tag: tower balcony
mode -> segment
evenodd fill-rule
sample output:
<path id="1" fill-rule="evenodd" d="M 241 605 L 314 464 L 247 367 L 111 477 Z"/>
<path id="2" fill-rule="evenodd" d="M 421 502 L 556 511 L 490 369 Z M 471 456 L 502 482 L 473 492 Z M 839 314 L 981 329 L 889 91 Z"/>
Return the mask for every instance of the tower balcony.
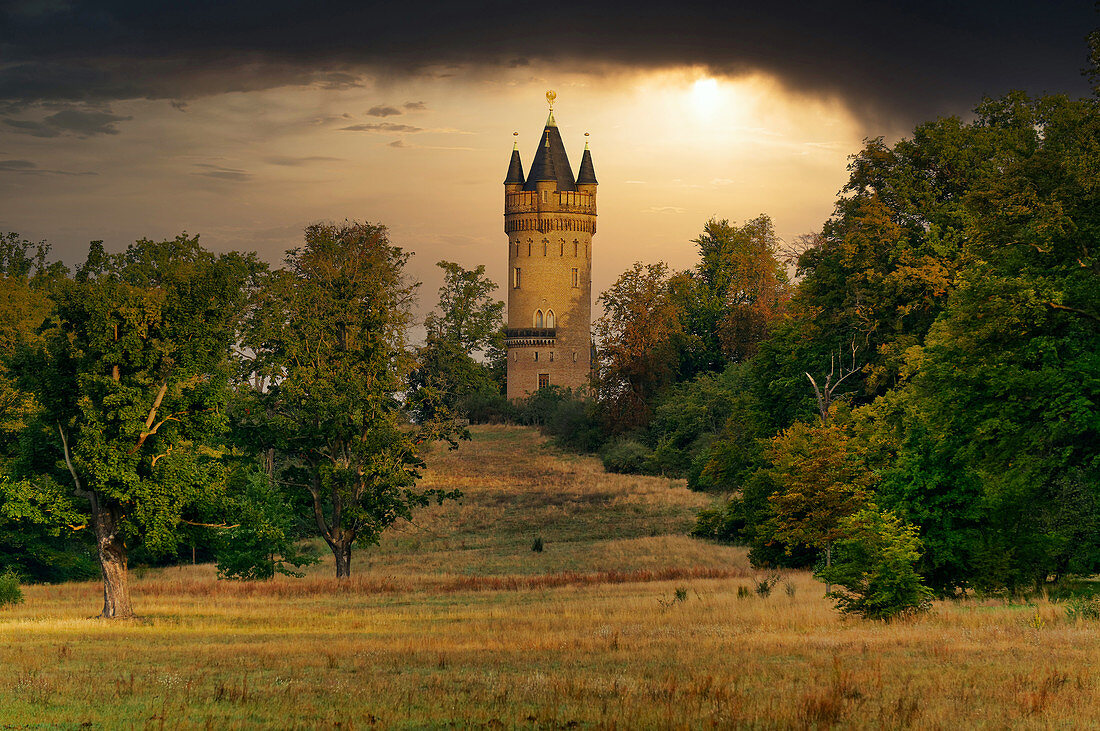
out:
<path id="1" fill-rule="evenodd" d="M 531 213 L 552 211 L 596 215 L 596 206 L 595 195 L 576 191 L 549 191 L 544 194 L 537 191 L 521 191 L 505 194 L 505 213 Z"/>
<path id="2" fill-rule="evenodd" d="M 554 346 L 556 338 L 556 328 L 505 328 L 505 348 L 541 346 Z"/>

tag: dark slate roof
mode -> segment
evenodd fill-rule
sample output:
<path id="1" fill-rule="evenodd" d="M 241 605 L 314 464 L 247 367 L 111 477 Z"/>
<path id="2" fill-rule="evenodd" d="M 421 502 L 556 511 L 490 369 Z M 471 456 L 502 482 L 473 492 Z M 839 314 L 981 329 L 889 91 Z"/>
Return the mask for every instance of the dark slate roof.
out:
<path id="1" fill-rule="evenodd" d="M 586 144 L 576 182 L 578 184 L 598 184 L 594 172 L 591 153 Z"/>
<path id="2" fill-rule="evenodd" d="M 576 185 L 566 151 L 552 113 L 548 120 L 531 166 L 529 175 L 524 187 L 524 191 L 535 191 L 537 182 L 556 181 L 558 191 L 577 191 Z"/>
<path id="3" fill-rule="evenodd" d="M 518 184 L 522 185 L 525 181 L 523 173 L 522 164 L 518 149 L 514 149 L 512 153 L 505 184 Z"/>

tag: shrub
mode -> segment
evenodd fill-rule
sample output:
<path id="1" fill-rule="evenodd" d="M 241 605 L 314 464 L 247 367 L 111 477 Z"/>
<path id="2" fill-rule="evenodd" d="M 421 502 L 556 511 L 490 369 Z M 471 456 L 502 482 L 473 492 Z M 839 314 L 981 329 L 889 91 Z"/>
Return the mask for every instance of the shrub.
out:
<path id="1" fill-rule="evenodd" d="M 563 401 L 571 398 L 571 392 L 558 386 L 551 386 L 538 389 L 517 404 L 519 422 L 525 425 L 542 426 L 548 423 Z"/>
<path id="2" fill-rule="evenodd" d="M 597 404 L 590 400 L 577 398 L 567 391 L 566 398 L 558 402 L 554 408 L 548 413 L 542 431 L 553 437 L 559 446 L 575 452 L 586 453 L 597 453 L 606 440 Z"/>
<path id="3" fill-rule="evenodd" d="M 496 393 L 490 393 L 479 391 L 459 398 L 459 409 L 466 414 L 470 422 L 474 424 L 492 424 L 515 423 L 520 421 L 519 409 L 503 395 Z"/>
<path id="4" fill-rule="evenodd" d="M 1094 596 L 1090 597 L 1076 597 L 1068 601 L 1065 607 L 1067 618 L 1071 620 L 1100 620 L 1100 597 Z"/>
<path id="5" fill-rule="evenodd" d="M 605 447 L 601 456 L 605 469 L 610 472 L 626 474 L 638 474 L 643 473 L 652 453 L 646 446 L 635 440 L 627 438 L 619 438 Z"/>
<path id="6" fill-rule="evenodd" d="M 698 512 L 696 523 L 691 532 L 692 536 L 711 539 L 731 543 L 740 543 L 744 541 L 745 537 L 746 520 L 743 500 L 738 497 L 734 497 L 725 502 L 702 509 Z"/>
<path id="7" fill-rule="evenodd" d="M 14 605 L 21 604 L 24 599 L 20 586 L 18 578 L 11 570 L 0 576 L 0 608 L 10 605 Z"/>
<path id="8" fill-rule="evenodd" d="M 770 595 L 776 584 L 780 581 L 780 577 L 777 575 L 772 575 L 759 580 L 755 580 L 755 593 L 762 598 L 766 598 Z"/>
<path id="9" fill-rule="evenodd" d="M 692 531 L 692 536 L 750 547 L 749 558 L 753 568 L 805 568 L 813 565 L 820 553 L 815 548 L 799 543 L 788 543 L 776 538 L 774 513 L 767 498 L 776 490 L 765 472 L 760 470 L 749 478 L 741 494 L 732 496 L 727 500 L 700 511 L 697 516 L 697 521 Z"/>
<path id="10" fill-rule="evenodd" d="M 839 587 L 828 594 L 841 612 L 856 614 L 868 619 L 889 620 L 898 616 L 928 610 L 932 593 L 914 568 L 922 553 L 916 527 L 904 521 L 891 511 L 881 511 L 872 503 L 840 523 L 846 535 L 834 543 L 834 564 L 818 571 L 818 577 Z"/>
<path id="11" fill-rule="evenodd" d="M 535 538 L 532 544 L 531 550 L 534 552 L 541 553 L 544 548 L 544 543 L 543 538 L 540 536 Z"/>

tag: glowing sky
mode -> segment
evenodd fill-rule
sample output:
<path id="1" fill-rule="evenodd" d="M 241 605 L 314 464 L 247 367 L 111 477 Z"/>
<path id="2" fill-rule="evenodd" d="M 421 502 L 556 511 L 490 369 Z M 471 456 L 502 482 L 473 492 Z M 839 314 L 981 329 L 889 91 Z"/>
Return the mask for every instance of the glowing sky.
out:
<path id="1" fill-rule="evenodd" d="M 785 240 L 820 228 L 847 176 L 846 162 L 866 137 L 903 135 L 915 122 L 944 113 L 964 114 L 980 99 L 973 86 L 995 94 L 1018 85 L 1053 91 L 1079 87 L 1072 59 L 1084 56 L 1084 46 L 1050 64 L 974 62 L 951 72 L 938 45 L 922 49 L 892 40 L 907 56 L 876 64 L 868 57 L 824 47 L 814 25 L 792 35 L 786 53 L 749 39 L 700 54 L 688 35 L 660 44 L 661 16 L 644 6 L 632 36 L 571 34 L 555 53 L 517 55 L 524 44 L 502 44 L 495 55 L 439 20 L 437 36 L 413 39 L 415 53 L 397 43 L 407 19 L 407 37 L 426 32 L 403 15 L 393 15 L 398 39 L 372 46 L 333 20 L 334 50 L 277 32 L 293 26 L 297 3 L 265 3 L 271 22 L 259 25 L 250 14 L 217 19 L 224 38 L 184 14 L 148 20 L 136 3 L 104 3 L 112 12 L 92 13 L 92 4 L 59 0 L 12 2 L 4 11 L 20 28 L 0 40 L 0 143 L 0 229 L 51 242 L 65 262 L 78 262 L 93 238 L 116 250 L 139 237 L 168 238 L 186 229 L 214 250 L 249 249 L 276 263 L 311 221 L 351 218 L 388 224 L 394 242 L 415 252 L 410 273 L 425 282 L 421 300 L 430 308 L 439 280 L 433 263 L 446 258 L 470 267 L 481 264 L 500 282 L 506 269 L 506 239 L 502 231 L 502 183 L 516 130 L 526 170 L 546 117 L 545 90 L 557 90 L 555 115 L 575 170 L 588 132 L 600 187 L 593 284 L 598 293 L 634 261 L 667 261 L 674 269 L 691 266 L 695 253 L 691 242 L 711 215 L 739 222 L 767 212 Z M 977 34 L 970 14 L 937 39 L 969 40 L 987 56 L 995 36 L 1011 46 L 1029 24 L 1038 29 L 1030 53 L 1044 59 L 1062 38 L 1085 35 L 1088 12 L 1073 11 L 1045 29 L 1024 12 L 1016 25 Z M 762 38 L 786 22 L 779 7 L 753 18 Z M 925 72 L 894 83 L 887 73 L 923 57 Z M 95 44 L 78 31 L 96 22 L 105 29 Z M 196 15 L 224 13 L 224 4 L 197 3 Z"/>

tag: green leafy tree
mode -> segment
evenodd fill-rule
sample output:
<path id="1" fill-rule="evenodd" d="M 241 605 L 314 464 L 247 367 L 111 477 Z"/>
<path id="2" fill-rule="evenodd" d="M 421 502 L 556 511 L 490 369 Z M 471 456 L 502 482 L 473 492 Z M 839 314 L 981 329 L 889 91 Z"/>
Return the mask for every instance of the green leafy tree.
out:
<path id="1" fill-rule="evenodd" d="M 256 354 L 249 366 L 254 377 L 266 379 L 266 389 L 257 392 L 255 439 L 276 451 L 280 462 L 279 479 L 287 486 L 306 491 L 316 529 L 334 554 L 337 577 L 350 576 L 353 547 L 377 543 L 383 531 L 431 501 L 457 497 L 459 493 L 417 489 L 423 444 L 437 438 L 453 439 L 454 419 L 427 420 L 410 425 L 402 398 L 413 359 L 405 340 L 417 285 L 409 281 L 403 271 L 409 255 L 391 244 L 385 227 L 366 223 L 338 224 L 317 224 L 306 228 L 304 245 L 287 253 L 285 268 L 273 273 L 263 291 L 244 343 Z"/>
<path id="2" fill-rule="evenodd" d="M 179 541 L 179 526 L 196 506 L 205 507 L 215 500 L 222 472 L 216 451 L 224 434 L 229 352 L 233 345 L 247 281 L 258 266 L 252 259 L 235 254 L 216 256 L 200 248 L 197 237 L 181 236 L 165 242 L 139 241 L 119 255 L 107 254 L 97 241 L 74 278 L 58 281 L 52 289 L 53 307 L 43 331 L 43 345 L 23 349 L 14 367 L 20 387 L 33 394 L 41 408 L 28 430 L 52 448 L 49 454 L 17 466 L 54 505 L 48 510 L 72 522 L 66 511 L 78 505 L 93 533 L 104 584 L 104 618 L 125 618 L 133 615 L 127 571 L 127 541 L 139 541 L 149 552 L 171 552 Z M 48 482 L 67 484 L 78 501 L 69 505 Z"/>
<path id="3" fill-rule="evenodd" d="M 850 180 L 818 242 L 800 257 L 801 286 L 792 303 L 792 318 L 781 324 L 751 363 L 759 401 L 781 424 L 812 412 L 803 374 L 854 343 L 864 364 L 849 400 L 875 427 L 852 435 L 853 448 L 875 458 L 875 502 L 918 525 L 924 548 L 919 569 L 939 593 L 961 589 L 1023 591 L 1070 573 L 1096 572 L 1100 546 L 1096 411 L 1100 329 L 1100 212 L 1100 102 L 1054 96 L 1035 99 L 1015 93 L 982 102 L 972 123 L 949 117 L 919 126 L 911 137 L 889 146 L 875 139 L 852 162 Z"/>
<path id="4" fill-rule="evenodd" d="M 99 572 L 90 544 L 83 539 L 86 517 L 72 499 L 71 492 L 46 476 L 35 479 L 12 480 L 0 475 L 0 566 L 30 580 L 54 582 L 95 579 Z"/>
<path id="5" fill-rule="evenodd" d="M 677 290 L 685 300 L 682 305 L 686 346 L 681 356 L 681 380 L 704 371 L 722 371 L 727 362 L 741 362 L 754 355 L 760 342 L 768 337 L 771 326 L 784 312 L 790 297 L 790 288 L 784 268 L 778 260 L 778 242 L 771 219 L 764 214 L 738 227 L 731 226 L 727 220 L 713 218 L 705 224 L 703 232 L 694 242 L 699 249 L 700 263 L 687 275 L 690 284 Z"/>
<path id="6" fill-rule="evenodd" d="M 43 343 L 39 328 L 52 306 L 49 291 L 51 284 L 66 274 L 62 266 L 49 261 L 49 246 L 44 242 L 31 242 L 14 233 L 0 236 L 0 385 L 0 462 L 11 472 L 11 463 L 23 453 L 42 448 L 22 436 L 38 408 L 33 394 L 19 387 L 11 369 L 11 360 L 18 350 Z M 0 488 L 0 567 L 14 570 L 25 578 L 41 581 L 79 580 L 95 577 L 97 569 L 88 544 L 79 533 L 51 519 L 43 505 L 34 506 L 34 486 L 28 483 Z M 78 526 L 84 521 L 78 517 L 73 519 Z"/>
<path id="7" fill-rule="evenodd" d="M 763 451 L 758 442 L 774 434 L 774 426 L 761 409 L 751 389 L 745 364 L 731 363 L 721 374 L 703 373 L 689 381 L 672 386 L 657 399 L 647 438 L 653 446 L 653 464 L 663 474 L 687 477 L 691 488 L 731 492 L 739 490 L 748 474 L 762 465 Z"/>
<path id="8" fill-rule="evenodd" d="M 263 471 L 243 468 L 231 477 L 227 491 L 226 519 L 233 524 L 220 531 L 215 548 L 215 556 L 219 577 L 244 580 L 268 580 L 279 574 L 298 577 L 304 575 L 296 569 L 317 562 L 317 558 L 299 548 L 296 516 L 282 493 Z"/>
<path id="9" fill-rule="evenodd" d="M 840 525 L 840 536 L 836 542 L 836 562 L 818 572 L 819 578 L 840 588 L 826 594 L 836 601 L 836 608 L 844 613 L 857 614 L 865 618 L 884 621 L 926 610 L 930 607 L 932 592 L 923 582 L 915 567 L 921 555 L 921 544 L 916 527 L 907 523 L 890 511 L 883 511 L 869 503 L 857 512 L 843 519 Z"/>
<path id="10" fill-rule="evenodd" d="M 846 535 L 845 519 L 859 511 L 869 500 L 875 479 L 847 425 L 836 423 L 818 426 L 796 423 L 773 438 L 767 454 L 772 466 L 767 471 L 778 488 L 769 499 L 775 514 L 775 529 L 773 539 L 789 544 L 805 544 L 824 550 L 827 566 L 831 566 L 833 543 Z"/>
<path id="11" fill-rule="evenodd" d="M 455 342 L 465 353 L 489 355 L 503 347 L 503 322 L 504 302 L 493 298 L 493 294 L 499 286 L 486 276 L 484 264 L 468 270 L 453 262 L 441 261 L 436 265 L 444 271 L 444 285 L 439 289 L 438 312 L 434 312 L 426 318 L 426 329 L 440 339 Z"/>
<path id="12" fill-rule="evenodd" d="M 504 359 L 503 336 L 503 302 L 491 297 L 498 286 L 486 276 L 484 264 L 470 271 L 453 262 L 441 261 L 437 264 L 444 272 L 444 284 L 439 290 L 438 310 L 426 317 L 426 343 L 417 352 L 417 366 L 411 373 L 409 399 L 414 413 L 420 422 L 444 418 L 450 413 L 468 418 L 471 406 L 501 392 L 504 383 L 498 379 Z"/>

